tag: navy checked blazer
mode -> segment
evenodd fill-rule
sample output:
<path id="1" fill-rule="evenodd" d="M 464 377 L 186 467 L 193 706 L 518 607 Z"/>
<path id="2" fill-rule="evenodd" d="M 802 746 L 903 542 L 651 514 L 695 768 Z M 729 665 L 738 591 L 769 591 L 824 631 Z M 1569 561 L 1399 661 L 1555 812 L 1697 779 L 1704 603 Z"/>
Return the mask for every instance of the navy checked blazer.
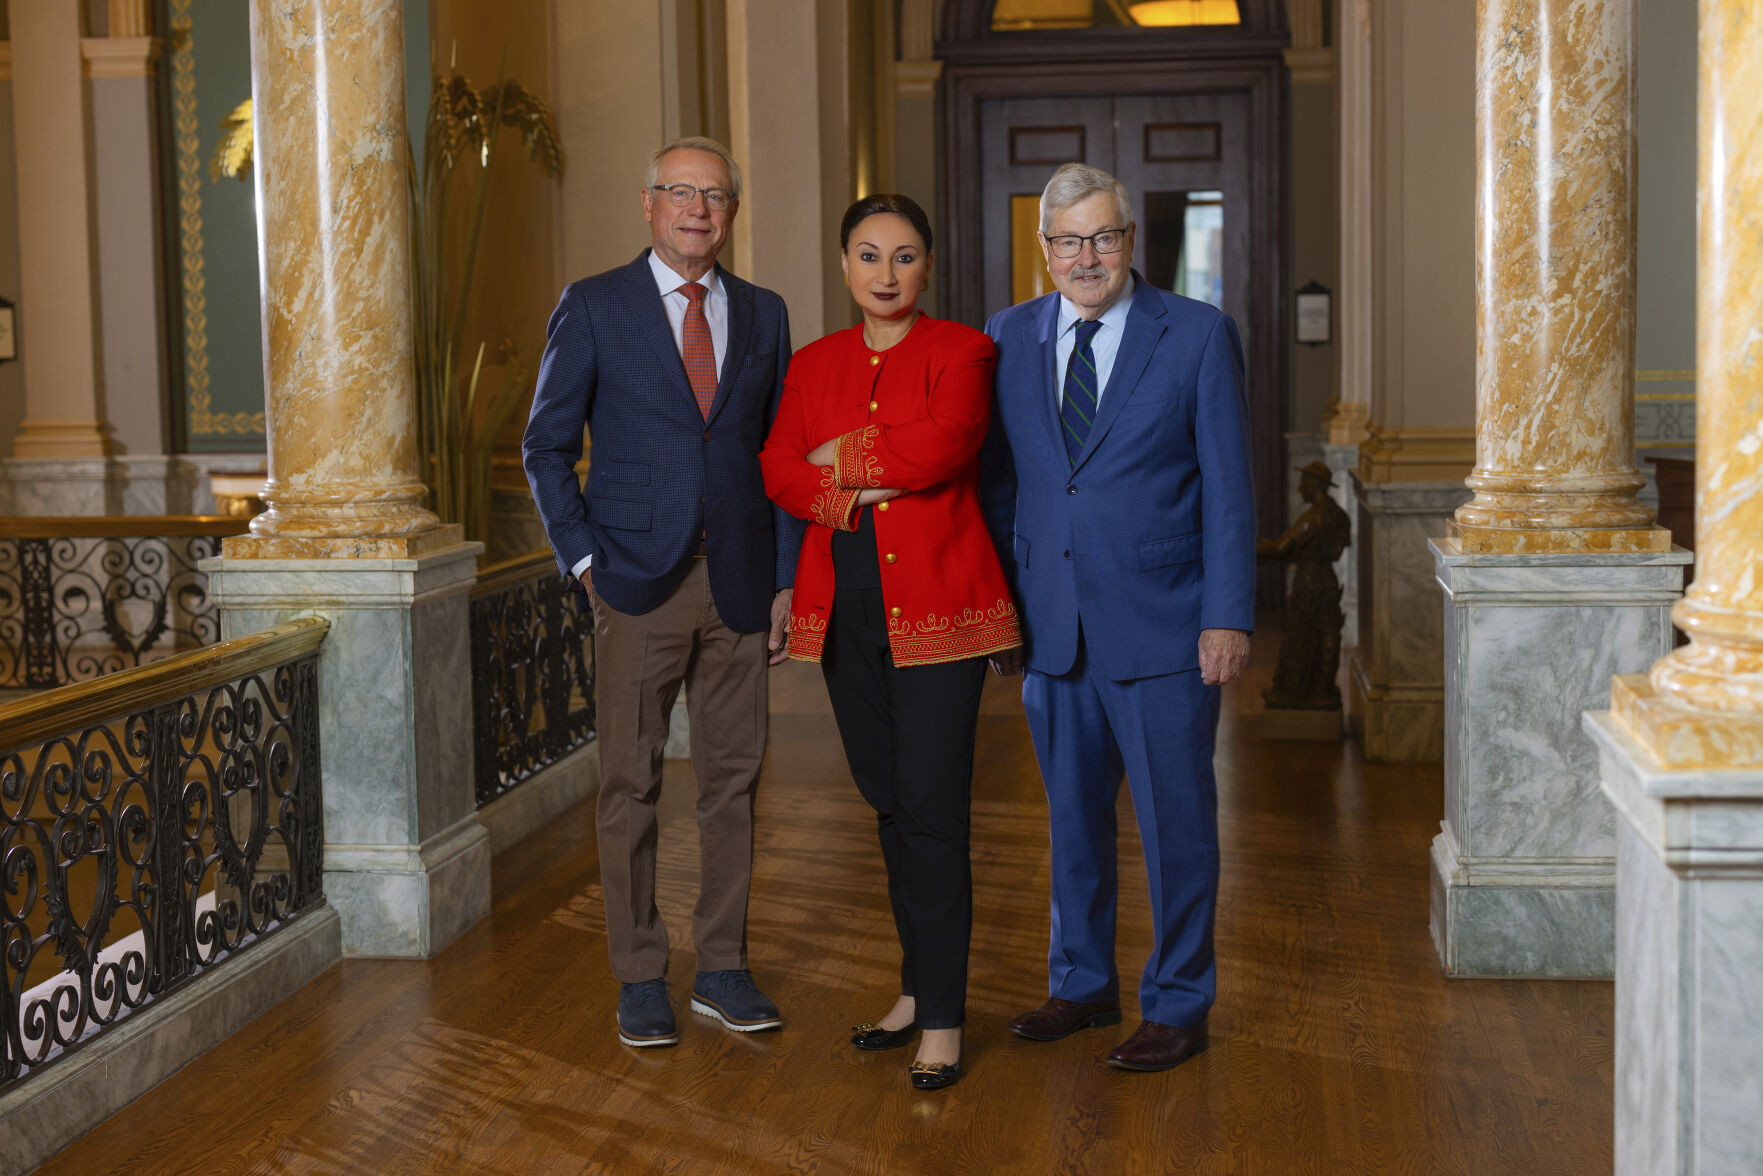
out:
<path id="1" fill-rule="evenodd" d="M 523 439 L 524 466 L 546 532 L 564 576 L 591 553 L 594 590 L 614 609 L 635 616 L 661 605 L 687 573 L 703 536 L 713 599 L 723 623 L 741 633 L 767 630 L 774 592 L 792 585 L 804 525 L 766 498 L 757 458 L 776 412 L 791 349 L 786 307 L 778 295 L 717 269 L 729 297 L 728 338 L 708 422 L 698 408 L 644 250 L 635 262 L 568 285 L 551 317 L 532 411 Z M 575 467 L 581 457 L 584 422 L 592 439 L 592 459 L 585 487 L 579 487 Z"/>

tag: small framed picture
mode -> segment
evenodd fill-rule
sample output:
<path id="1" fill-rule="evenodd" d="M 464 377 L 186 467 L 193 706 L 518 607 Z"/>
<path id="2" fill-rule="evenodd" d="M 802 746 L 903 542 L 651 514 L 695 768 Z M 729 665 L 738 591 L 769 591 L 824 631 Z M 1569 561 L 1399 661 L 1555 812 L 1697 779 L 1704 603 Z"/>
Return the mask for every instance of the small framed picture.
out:
<path id="1" fill-rule="evenodd" d="M 17 350 L 15 324 L 15 311 L 12 303 L 0 297 L 0 362 L 17 359 Z"/>
<path id="2" fill-rule="evenodd" d="M 1332 336 L 1332 295 L 1329 289 L 1313 281 L 1298 290 L 1295 297 L 1296 341 L 1301 344 L 1318 345 L 1330 343 Z"/>

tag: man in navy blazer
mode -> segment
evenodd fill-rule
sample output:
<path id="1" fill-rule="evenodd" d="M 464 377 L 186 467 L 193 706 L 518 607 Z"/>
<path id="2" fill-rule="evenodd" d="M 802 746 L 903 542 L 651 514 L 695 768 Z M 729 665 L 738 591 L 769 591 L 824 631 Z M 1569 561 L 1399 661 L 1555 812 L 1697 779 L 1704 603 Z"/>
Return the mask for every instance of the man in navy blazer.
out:
<path id="1" fill-rule="evenodd" d="M 802 524 L 767 501 L 757 458 L 776 411 L 791 348 L 785 307 L 778 295 L 741 280 L 715 264 L 741 198 L 741 172 L 725 148 L 706 138 L 673 141 L 653 154 L 641 198 L 653 245 L 632 263 L 568 285 L 552 316 L 523 450 L 529 484 L 562 573 L 594 611 L 595 693 L 601 772 L 597 824 L 611 969 L 621 984 L 617 1021 L 620 1039 L 633 1047 L 671 1045 L 679 1040 L 666 980 L 670 938 L 655 903 L 656 815 L 669 715 L 685 683 L 698 791 L 700 890 L 693 918 L 697 965 L 690 1006 L 738 1033 L 776 1028 L 782 1016 L 754 983 L 747 962 L 746 911 L 751 869 L 753 798 L 767 733 L 767 665 L 781 661 Z M 592 437 L 592 457 L 585 487 L 577 479 L 585 426 Z"/>
<path id="2" fill-rule="evenodd" d="M 1121 1022 L 1115 949 L 1117 791 L 1123 775 L 1129 780 L 1149 878 L 1155 946 L 1140 981 L 1141 1025 L 1105 1059 L 1128 1070 L 1167 1070 L 1205 1047 L 1207 1014 L 1216 994 L 1213 935 L 1218 859 L 1213 755 L 1222 686 L 1243 670 L 1253 623 L 1255 555 L 1254 513 L 1241 347 L 1233 320 L 1208 305 L 1153 288 L 1130 269 L 1135 229 L 1128 192 L 1108 173 L 1070 163 L 1055 173 L 1041 199 L 1041 241 L 1056 292 L 997 313 L 985 328 L 998 347 L 994 425 L 984 464 L 988 519 L 1017 593 L 1026 651 L 993 660 L 1000 673 L 1024 669 L 1023 698 L 1051 810 L 1052 906 L 1048 1001 L 1010 1021 L 1011 1030 L 1032 1040 L 1056 1040 L 1082 1028 Z"/>

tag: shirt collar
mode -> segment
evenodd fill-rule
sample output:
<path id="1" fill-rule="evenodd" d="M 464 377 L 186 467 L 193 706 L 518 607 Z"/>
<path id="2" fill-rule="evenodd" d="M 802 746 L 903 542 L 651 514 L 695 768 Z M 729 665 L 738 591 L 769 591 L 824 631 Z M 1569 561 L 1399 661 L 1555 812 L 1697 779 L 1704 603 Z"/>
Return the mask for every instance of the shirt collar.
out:
<path id="1" fill-rule="evenodd" d="M 660 293 L 664 296 L 677 292 L 682 285 L 686 284 L 686 280 L 659 258 L 658 254 L 651 249 L 648 259 L 652 274 L 658 286 Z M 707 288 L 706 298 L 717 296 L 721 291 L 721 286 L 718 269 L 714 266 L 698 281 Z"/>
<path id="2" fill-rule="evenodd" d="M 1136 288 L 1136 277 L 1129 272 L 1129 281 L 1119 296 L 1100 317 L 1100 323 L 1116 331 L 1123 332 Z M 1061 295 L 1060 304 L 1061 335 L 1074 331 L 1077 321 L 1083 317 L 1077 307 Z"/>

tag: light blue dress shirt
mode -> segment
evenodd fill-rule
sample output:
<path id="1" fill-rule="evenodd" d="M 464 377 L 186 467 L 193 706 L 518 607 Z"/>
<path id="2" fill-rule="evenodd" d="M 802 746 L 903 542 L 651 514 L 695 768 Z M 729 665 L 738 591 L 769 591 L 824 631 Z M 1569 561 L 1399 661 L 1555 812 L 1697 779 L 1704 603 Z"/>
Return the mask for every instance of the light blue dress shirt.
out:
<path id="1" fill-rule="evenodd" d="M 1102 327 L 1093 336 L 1091 345 L 1096 364 L 1098 405 L 1109 380 L 1130 310 L 1137 279 L 1129 275 L 1129 281 L 1117 300 L 1099 317 Z M 1058 332 L 1055 338 L 1055 353 L 1054 386 L 1057 406 L 1062 407 L 1064 379 L 1075 344 L 1075 326 L 1082 316 L 1077 307 L 1061 296 L 1059 311 Z"/>

